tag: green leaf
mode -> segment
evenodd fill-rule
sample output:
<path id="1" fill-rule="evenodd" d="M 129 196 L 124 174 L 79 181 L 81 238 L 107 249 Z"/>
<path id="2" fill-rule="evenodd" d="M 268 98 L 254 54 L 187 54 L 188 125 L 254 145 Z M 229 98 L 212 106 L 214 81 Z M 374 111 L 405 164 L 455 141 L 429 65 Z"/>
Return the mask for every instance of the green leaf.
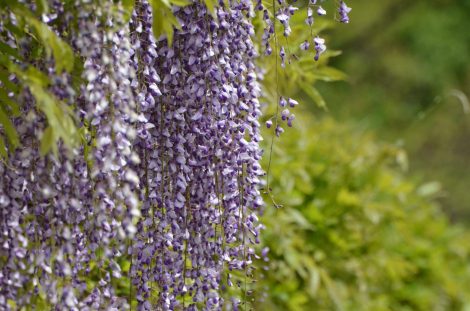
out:
<path id="1" fill-rule="evenodd" d="M 304 230 L 312 230 L 313 228 L 312 224 L 310 224 L 308 220 L 302 215 L 302 213 L 297 210 L 293 209 L 290 209 L 288 213 L 290 219 L 295 225 Z"/>
<path id="2" fill-rule="evenodd" d="M 307 83 L 301 83 L 300 85 L 302 90 L 313 100 L 314 100 L 318 107 L 319 106 L 321 108 L 326 109 L 326 103 L 325 101 L 317 89 L 311 85 Z"/>
<path id="3" fill-rule="evenodd" d="M 442 191 L 442 186 L 439 182 L 435 181 L 431 181 L 433 182 L 428 182 L 420 186 L 417 190 L 417 194 L 424 197 L 428 196 L 432 196 Z"/>
<path id="4" fill-rule="evenodd" d="M 215 17 L 216 15 L 215 8 L 217 4 L 217 1 L 215 0 L 204 0 L 204 2 L 212 16 Z"/>
<path id="5" fill-rule="evenodd" d="M 3 84 L 5 88 L 15 93 L 18 93 L 19 89 L 19 87 L 14 83 L 9 80 L 9 72 L 5 71 L 7 70 L 0 69 L 0 80 Z"/>
<path id="6" fill-rule="evenodd" d="M 24 71 L 17 65 L 9 60 L 5 55 L 0 54 L 0 63 L 7 68 L 10 73 L 16 74 L 18 78 L 22 80 L 27 85 L 33 84 L 42 86 L 44 87 L 49 85 L 50 83 L 48 76 L 43 73 L 34 67 L 30 66 Z"/>
<path id="7" fill-rule="evenodd" d="M 8 159 L 8 154 L 5 143 L 2 137 L 0 135 L 0 154 L 1 158 L 6 159 Z"/>
<path id="8" fill-rule="evenodd" d="M 19 144 L 19 140 L 18 135 L 15 128 L 13 124 L 3 109 L 0 109 L 0 123 L 3 127 L 6 135 L 12 148 L 10 149 L 12 149 L 16 148 Z"/>
<path id="9" fill-rule="evenodd" d="M 14 101 L 9 98 L 6 92 L 1 89 L 0 90 L 0 103 L 2 103 L 2 108 L 4 104 L 8 106 L 10 110 L 12 115 L 16 117 L 20 116 L 21 112 L 20 111 L 19 105 Z"/>
<path id="10" fill-rule="evenodd" d="M 340 311 L 344 310 L 343 304 L 341 298 L 337 295 L 338 291 L 335 282 L 333 281 L 325 270 L 321 269 L 320 272 L 321 279 L 323 282 L 326 288 L 330 298 L 334 303 L 336 308 L 336 310 Z"/>
<path id="11" fill-rule="evenodd" d="M 152 25 L 153 33 L 156 38 L 160 37 L 162 35 L 166 35 L 167 41 L 168 46 L 172 47 L 174 32 L 174 28 L 181 29 L 181 26 L 171 10 L 171 6 L 166 5 L 170 2 L 161 0 L 151 0 L 150 3 L 152 8 L 153 16 L 153 21 Z"/>
<path id="12" fill-rule="evenodd" d="M 48 76 L 43 73 L 34 67 L 30 66 L 29 66 L 25 72 L 23 72 L 23 79 L 26 80 L 28 85 L 35 84 L 33 85 L 38 85 L 42 87 L 46 87 L 50 85 L 51 83 Z"/>
<path id="13" fill-rule="evenodd" d="M 25 22 L 35 29 L 35 31 L 49 54 L 52 52 L 55 62 L 56 72 L 60 73 L 64 70 L 69 72 L 72 70 L 74 58 L 72 49 L 67 43 L 60 38 L 44 23 L 37 19 L 27 7 L 16 2 L 12 7 L 12 11 L 19 17 L 23 18 Z"/>
<path id="14" fill-rule="evenodd" d="M 19 55 L 17 50 L 11 47 L 5 43 L 0 41 L 0 52 L 4 53 L 5 54 L 9 55 L 15 58 L 16 59 L 20 60 L 22 59 L 20 55 Z"/>
<path id="15" fill-rule="evenodd" d="M 53 128 L 49 126 L 50 127 L 47 127 L 43 134 L 41 141 L 40 150 L 41 155 L 46 155 L 54 146 L 54 153 L 57 154 L 57 149 L 55 143 L 54 133 Z"/>
<path id="16" fill-rule="evenodd" d="M 309 267 L 308 272 L 309 270 L 308 287 L 308 293 L 314 298 L 317 293 L 318 289 L 320 285 L 320 275 L 317 268 L 315 267 Z"/>
<path id="17" fill-rule="evenodd" d="M 160 3 L 159 5 L 163 4 L 165 7 L 166 5 L 166 7 L 171 9 L 171 4 L 169 0 L 160 0 L 157 2 L 161 2 Z"/>
<path id="18" fill-rule="evenodd" d="M 60 73 L 64 70 L 70 72 L 73 68 L 73 60 L 74 62 L 73 52 L 70 46 L 61 39 L 43 23 L 37 20 L 33 20 L 29 19 L 28 21 L 31 25 L 35 27 L 44 45 L 48 50 L 52 50 L 54 57 L 56 68 L 56 72 Z"/>
<path id="19" fill-rule="evenodd" d="M 62 139 L 67 146 L 73 147 L 77 141 L 77 133 L 73 116 L 73 112 L 69 106 L 65 105 L 61 102 L 52 94 L 46 89 L 50 84 L 49 78 L 43 73 L 34 67 L 30 66 L 24 71 L 17 65 L 12 62 L 4 55 L 0 55 L 0 64 L 4 65 L 11 72 L 15 74 L 23 82 L 24 86 L 29 88 L 36 101 L 38 109 L 45 114 L 49 125 L 53 130 L 53 140 L 55 143 L 58 139 Z M 7 124 L 8 119 L 6 116 L 6 121 L 0 120 L 4 127 L 8 127 L 11 139 L 14 137 L 12 133 L 16 133 L 16 131 L 11 131 L 12 127 Z M 17 110 L 14 101 L 8 101 L 8 96 L 6 103 L 11 106 L 12 112 Z M 50 150 L 51 148 L 46 144 L 43 150 Z M 51 147 L 55 152 L 56 145 Z"/>
<path id="20" fill-rule="evenodd" d="M 9 23 L 5 25 L 5 28 L 16 36 L 17 39 L 19 39 L 25 36 L 25 32 L 22 29 L 15 25 L 10 23 Z"/>
<path id="21" fill-rule="evenodd" d="M 315 79 L 316 79 L 328 82 L 336 81 L 345 80 L 347 79 L 347 75 L 343 72 L 337 69 L 330 67 L 319 67 L 314 71 L 314 75 Z"/>
<path id="22" fill-rule="evenodd" d="M 174 5 L 182 7 L 185 6 L 189 5 L 191 2 L 187 0 L 170 0 L 171 4 Z"/>
<path id="23" fill-rule="evenodd" d="M 93 166 L 93 164 L 92 157 L 90 156 L 92 148 L 92 142 L 87 141 L 87 137 L 89 133 L 88 129 L 88 125 L 85 121 L 84 127 L 83 125 L 79 130 L 79 135 L 81 143 L 83 147 L 83 152 L 84 158 L 87 164 L 87 166 L 90 170 Z"/>
<path id="24" fill-rule="evenodd" d="M 54 137 L 57 141 L 60 137 L 66 145 L 72 148 L 78 140 L 76 127 L 73 118 L 73 111 L 67 106 L 63 104 L 53 95 L 41 87 L 33 84 L 34 85 L 30 85 L 30 89 L 37 102 L 37 107 L 46 115 L 49 126 L 54 129 Z"/>
<path id="25" fill-rule="evenodd" d="M 122 0 L 122 4 L 124 11 L 124 20 L 126 23 L 129 22 L 130 19 L 132 15 L 132 13 L 134 9 L 135 4 L 135 0 Z"/>
<path id="26" fill-rule="evenodd" d="M 49 12 L 49 8 L 48 1 L 46 0 L 38 0 L 36 1 L 37 5 L 38 13 L 39 15 L 46 14 Z"/>

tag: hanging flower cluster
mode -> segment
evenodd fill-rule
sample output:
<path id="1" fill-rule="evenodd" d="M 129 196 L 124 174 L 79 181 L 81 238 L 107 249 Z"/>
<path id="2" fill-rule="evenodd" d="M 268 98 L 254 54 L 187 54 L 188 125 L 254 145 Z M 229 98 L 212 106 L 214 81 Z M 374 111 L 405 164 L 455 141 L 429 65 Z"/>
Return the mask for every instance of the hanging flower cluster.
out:
<path id="1" fill-rule="evenodd" d="M 138 200 L 135 190 L 139 188 L 139 178 L 130 166 L 139 160 L 137 154 L 132 151 L 134 135 L 132 128 L 137 116 L 130 83 L 132 76 L 130 64 L 130 43 L 127 30 L 118 16 L 107 16 L 106 9 L 111 7 L 109 3 L 99 7 L 91 5 L 84 0 L 78 19 L 79 30 L 71 42 L 84 59 L 83 82 L 78 95 L 71 86 L 71 78 L 68 74 L 56 75 L 51 65 L 49 74 L 54 84 L 50 89 L 56 97 L 74 106 L 77 116 L 89 131 L 84 136 L 86 146 L 72 151 L 59 147 L 58 155 L 40 156 L 38 136 L 47 135 L 46 120 L 35 112 L 33 97 L 26 92 L 23 96 L 23 112 L 27 117 L 17 119 L 16 126 L 21 137 L 22 145 L 10 158 L 8 163 L 0 163 L 0 199 L 2 207 L 1 228 L 0 309 L 14 309 L 34 303 L 40 298 L 59 309 L 92 310 L 107 306 L 120 305 L 112 285 L 112 278 L 121 278 L 119 259 L 128 251 L 125 243 L 136 231 L 132 218 L 139 215 Z M 92 289 L 88 288 L 86 281 L 96 272 L 99 286 Z M 64 11 L 60 2 L 54 2 L 55 18 L 48 18 L 49 22 L 55 20 Z"/>
<path id="2" fill-rule="evenodd" d="M 292 55 L 288 55 L 285 46 L 279 43 L 275 20 L 278 20 L 282 26 L 283 31 L 283 35 L 286 39 L 286 42 L 292 31 L 289 21 L 298 9 L 298 8 L 284 0 L 278 0 L 274 2 L 271 11 L 264 7 L 261 1 L 257 2 L 256 8 L 263 12 L 264 29 L 262 37 L 262 44 L 266 55 L 271 55 L 273 51 L 272 42 L 274 43 L 275 52 L 279 51 L 280 65 L 285 70 L 286 62 L 290 63 Z M 307 8 L 307 17 L 304 22 L 310 27 L 310 36 L 300 44 L 301 51 L 308 51 L 313 43 L 314 53 L 313 60 L 318 61 L 327 48 L 324 39 L 314 34 L 313 30 L 314 20 L 314 13 L 321 17 L 327 15 L 327 11 L 321 6 L 318 0 L 309 0 Z M 297 106 L 298 102 L 290 98 L 287 100 L 278 94 L 279 99 L 277 112 L 281 108 L 280 121 L 278 112 L 268 120 L 266 122 L 266 127 L 269 129 L 275 124 L 274 134 L 278 137 L 285 131 L 281 124 L 282 121 L 286 122 L 288 127 L 292 127 L 295 115 L 286 107 L 288 102 L 291 109 Z M 341 23 L 349 23 L 349 14 L 351 10 L 344 1 L 340 1 L 337 5 L 340 18 Z M 276 76 L 278 74 L 276 67 Z"/>
<path id="3" fill-rule="evenodd" d="M 50 56 L 43 63 L 52 82 L 50 91 L 73 112 L 80 126 L 81 145 L 71 150 L 59 144 L 56 153 L 43 156 L 39 153 L 40 138 L 51 135 L 47 119 L 35 110 L 36 100 L 27 89 L 21 95 L 23 117 L 14 120 L 22 145 L 0 164 L 0 310 L 15 310 L 27 306 L 50 308 L 57 310 L 121 310 L 136 305 L 139 310 L 220 310 L 230 302 L 223 300 L 221 292 L 237 283 L 235 275 L 241 275 L 245 285 L 238 284 L 246 297 L 247 281 L 253 273 L 252 262 L 258 256 L 255 251 L 262 225 L 257 218 L 263 203 L 259 188 L 264 173 L 260 165 L 260 90 L 254 60 L 257 55 L 252 40 L 255 31 L 251 21 L 255 13 L 252 0 L 222 2 L 211 12 L 199 1 L 172 10 L 182 28 L 175 31 L 173 41 L 153 36 L 153 9 L 147 0 L 137 0 L 130 21 L 126 20 L 122 7 L 111 0 L 102 1 L 76 0 L 78 15 L 65 11 L 62 1 L 50 1 L 51 13 L 43 18 L 60 34 L 67 34 L 66 38 L 82 62 L 78 86 L 74 85 L 74 77 L 68 73 L 56 73 Z M 263 36 L 264 54 L 271 55 L 273 38 L 276 53 L 285 67 L 286 49 L 277 43 L 276 22 L 281 23 L 284 37 L 291 35 L 289 20 L 297 8 L 279 0 L 279 7 L 269 12 L 257 1 L 255 9 L 262 12 L 266 27 Z M 280 97 L 281 119 L 290 127 L 296 116 L 289 111 L 299 105 L 295 99 Z M 321 16 L 327 13 L 314 0 L 308 10 L 307 23 L 313 25 L 312 7 Z M 17 47 L 4 23 L 0 22 L 0 31 L 6 44 Z M 313 40 L 316 61 L 325 48 L 324 40 L 317 37 Z M 234 297 L 230 303 L 235 311 L 247 301 Z M 348 7 L 341 1 L 341 21 L 347 22 Z M 279 136 L 284 130 L 276 121 L 275 133 Z M 307 51 L 311 43 L 307 39 L 301 47 Z M 18 43 L 27 48 L 31 43 L 27 41 Z M 8 23 L 16 24 L 15 18 L 10 16 Z M 10 76 L 11 83 L 17 83 L 15 76 Z M 24 48 L 24 59 L 30 51 Z M 266 257 L 266 248 L 260 255 Z"/>
<path id="4" fill-rule="evenodd" d="M 259 178 L 263 173 L 258 162 L 261 158 L 259 124 L 260 113 L 258 98 L 260 91 L 252 58 L 256 55 L 251 39 L 254 30 L 246 16 L 250 14 L 250 1 L 239 1 L 229 9 L 216 8 L 217 19 L 212 18 L 203 5 L 193 4 L 175 12 L 183 28 L 176 33 L 171 47 L 161 41 L 155 42 L 151 36 L 151 16 L 148 4 L 139 5 L 133 20 L 135 46 L 141 47 L 134 55 L 135 63 L 146 60 L 138 71 L 135 85 L 140 85 L 137 94 L 146 121 L 139 130 L 139 145 L 143 159 L 140 167 L 141 177 L 146 188 L 143 200 L 143 214 L 132 250 L 137 259 L 133 264 L 132 276 L 138 276 L 136 296 L 148 310 L 152 309 L 149 299 L 156 287 L 159 293 L 158 300 L 160 306 L 173 310 L 178 304 L 191 310 L 200 305 L 208 309 L 220 309 L 224 302 L 218 293 L 223 280 L 222 270 L 246 270 L 251 262 L 255 251 L 250 245 L 257 244 L 260 226 L 256 214 L 262 204 L 258 188 Z"/>
<path id="5" fill-rule="evenodd" d="M 14 121 L 22 147 L 11 154 L 8 162 L 0 161 L 0 309 L 5 310 L 16 309 L 35 301 L 39 294 L 57 306 L 75 303 L 72 283 L 77 271 L 75 264 L 80 252 L 82 235 L 75 230 L 84 216 L 80 210 L 80 202 L 75 199 L 78 194 L 80 181 L 75 171 L 74 162 L 67 157 L 40 157 L 38 137 L 48 135 L 44 118 L 35 110 L 33 97 L 28 91 L 21 95 L 23 118 L 18 118 Z M 70 104 L 76 94 L 70 86 L 70 78 L 67 74 L 57 75 L 48 59 L 45 64 L 53 82 L 51 88 L 57 97 Z M 11 15 L 0 26 L 5 42 L 13 47 L 16 43 L 6 28 L 6 23 L 14 21 Z M 25 48 L 30 42 L 26 39 L 18 43 Z M 23 49 L 21 57 L 27 58 L 30 51 Z M 54 275 L 69 281 L 58 284 L 58 280 Z M 10 76 L 10 82 L 16 83 L 16 77 Z M 78 187 L 70 187 L 75 182 Z"/>

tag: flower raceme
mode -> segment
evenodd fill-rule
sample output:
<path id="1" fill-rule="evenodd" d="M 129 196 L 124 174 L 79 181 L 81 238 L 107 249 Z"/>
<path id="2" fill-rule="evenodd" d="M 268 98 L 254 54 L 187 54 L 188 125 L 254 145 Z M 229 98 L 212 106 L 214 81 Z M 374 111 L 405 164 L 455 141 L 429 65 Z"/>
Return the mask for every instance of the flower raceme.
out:
<path id="1" fill-rule="evenodd" d="M 48 20 L 59 35 L 67 32 L 66 38 L 82 61 L 79 86 L 74 85 L 72 74 L 54 72 L 52 59 L 44 58 L 44 64 L 53 83 L 51 90 L 57 98 L 69 104 L 80 124 L 83 144 L 70 150 L 59 144 L 57 154 L 39 155 L 38 145 L 47 125 L 46 119 L 35 111 L 36 102 L 28 90 L 24 91 L 21 98 L 24 117 L 13 120 L 23 143 L 0 166 L 0 310 L 14 310 L 29 306 L 68 310 L 127 309 L 136 306 L 138 310 L 219 310 L 230 303 L 234 310 L 246 305 L 255 259 L 268 256 L 266 248 L 258 255 L 256 251 L 263 225 L 257 220 L 264 203 L 259 190 L 264 173 L 259 163 L 262 156 L 260 126 L 260 87 L 254 60 L 258 55 L 253 43 L 254 29 L 252 22 L 256 10 L 262 12 L 265 28 L 262 39 L 264 54 L 280 57 L 283 67 L 288 59 L 288 50 L 277 44 L 276 23 L 280 25 L 286 38 L 292 33 L 288 22 L 298 8 L 280 0 L 272 13 L 259 2 L 248 0 L 221 2 L 212 13 L 199 1 L 172 10 L 181 27 L 175 30 L 171 44 L 163 37 L 153 37 L 153 7 L 145 0 L 137 0 L 128 22 L 122 8 L 113 1 L 76 0 L 77 12 L 68 12 L 61 1 L 51 0 Z M 280 120 L 290 127 L 295 118 L 292 111 L 299 103 L 293 99 L 279 96 Z M 308 50 L 313 43 L 317 59 L 326 48 L 323 38 L 313 37 L 303 43 L 302 50 Z M 313 8 L 320 17 L 327 13 L 316 1 L 310 1 L 306 24 L 313 25 Z M 4 23 L 0 23 L 2 39 L 12 46 L 16 45 Z M 242 290 L 228 302 L 222 294 L 236 285 Z M 347 22 L 350 9 L 342 1 L 339 8 L 342 22 Z M 284 130 L 275 116 L 274 131 L 278 137 Z M 269 129 L 274 125 L 271 118 L 266 124 Z M 17 21 L 9 16 L 9 24 Z M 26 40 L 22 45 L 32 44 Z"/>
<path id="2" fill-rule="evenodd" d="M 202 306 L 209 310 L 221 308 L 224 302 L 219 293 L 226 277 L 223 270 L 246 270 L 252 261 L 254 253 L 251 245 L 258 243 L 260 226 L 256 213 L 262 205 L 258 184 L 263 173 L 258 162 L 261 157 L 259 123 L 260 111 L 258 98 L 260 94 L 253 59 L 256 54 L 251 39 L 254 30 L 246 16 L 250 11 L 250 1 L 240 1 L 229 10 L 216 9 L 217 19 L 212 19 L 203 5 L 197 4 L 179 9 L 176 13 L 183 27 L 175 35 L 172 47 L 151 39 L 151 19 L 149 7 L 144 3 L 140 5 L 131 23 L 136 32 L 133 37 L 134 45 L 144 47 L 135 50 L 134 58 L 137 64 L 143 59 L 148 59 L 137 74 L 135 85 L 141 86 L 137 93 L 145 121 L 138 130 L 138 147 L 142 160 L 139 171 L 144 188 L 142 214 L 132 252 L 136 258 L 131 269 L 131 278 L 138 277 L 139 281 L 135 283 L 137 299 L 147 310 L 153 310 L 148 302 L 151 296 L 152 283 L 156 283 L 159 290 L 158 304 L 168 310 L 183 306 L 191 310 Z"/>
<path id="3" fill-rule="evenodd" d="M 276 0 L 273 4 L 271 12 L 260 3 L 256 5 L 257 10 L 263 11 L 264 31 L 262 37 L 262 43 L 265 55 L 271 55 L 273 52 L 272 44 L 274 43 L 275 52 L 279 55 L 281 69 L 285 69 L 286 63 L 290 63 L 291 59 L 297 57 L 294 55 L 289 55 L 287 47 L 279 44 L 275 23 L 275 20 L 279 21 L 283 29 L 283 35 L 286 39 L 286 42 L 292 31 L 289 21 L 298 9 L 284 0 Z M 320 5 L 318 0 L 309 0 L 307 7 L 307 16 L 305 20 L 306 25 L 310 28 L 310 36 L 300 44 L 300 50 L 307 52 L 312 44 L 315 52 L 313 58 L 315 61 L 319 61 L 321 56 L 327 49 L 326 43 L 325 39 L 315 35 L 313 28 L 315 21 L 315 11 L 319 18 L 327 15 L 327 11 Z M 295 114 L 288 118 L 286 110 L 281 113 L 280 120 L 278 110 L 276 110 L 276 114 L 269 119 L 265 124 L 268 129 L 272 128 L 273 120 L 276 125 L 274 129 L 274 133 L 278 138 L 284 131 L 280 122 L 288 120 L 287 124 L 290 128 L 295 117 Z M 351 10 L 344 1 L 339 1 L 337 10 L 340 17 L 339 21 L 343 23 L 349 23 L 349 14 Z M 280 98 L 279 105 L 281 108 L 285 107 L 285 101 L 283 97 L 277 94 Z M 297 103 L 291 105 L 292 109 Z M 274 21 L 271 16 L 275 17 Z M 278 75 L 276 70 L 276 76 Z"/>

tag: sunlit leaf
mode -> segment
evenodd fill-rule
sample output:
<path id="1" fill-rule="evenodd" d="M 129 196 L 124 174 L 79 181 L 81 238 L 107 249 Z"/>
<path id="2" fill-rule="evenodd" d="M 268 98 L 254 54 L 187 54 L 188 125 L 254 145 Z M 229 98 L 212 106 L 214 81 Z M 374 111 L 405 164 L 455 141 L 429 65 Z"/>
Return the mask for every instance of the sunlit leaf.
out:
<path id="1" fill-rule="evenodd" d="M 218 1 L 216 0 L 204 0 L 204 2 L 207 7 L 207 8 L 211 14 L 211 15 L 215 17 L 216 15 L 215 8 L 218 3 Z"/>
<path id="2" fill-rule="evenodd" d="M 190 4 L 191 2 L 192 1 L 184 0 L 170 0 L 171 4 L 173 5 L 182 7 Z"/>
<path id="3" fill-rule="evenodd" d="M 13 124 L 6 113 L 3 108 L 0 108 L 0 124 L 2 125 L 9 142 L 12 148 L 9 149 L 12 149 L 16 148 L 19 144 L 19 140 L 18 135 L 15 128 Z"/>
<path id="4" fill-rule="evenodd" d="M 8 159 L 8 154 L 6 146 L 4 141 L 2 137 L 0 135 L 0 154 L 1 158 L 6 159 Z"/>
<path id="5" fill-rule="evenodd" d="M 49 126 L 45 130 L 41 139 L 41 143 L 40 148 L 41 155 L 44 155 L 48 153 L 55 145 L 55 141 L 53 128 Z"/>
<path id="6" fill-rule="evenodd" d="M 49 5 L 47 0 L 36 0 L 38 13 L 39 15 L 46 14 L 48 13 L 49 9 Z"/>
<path id="7" fill-rule="evenodd" d="M 2 106 L 3 109 L 5 104 L 8 108 L 12 115 L 16 117 L 20 115 L 20 110 L 19 106 L 16 102 L 9 98 L 7 94 L 1 88 L 0 91 L 0 103 Z"/>
<path id="8" fill-rule="evenodd" d="M 44 23 L 38 20 L 27 7 L 17 3 L 12 6 L 12 10 L 17 16 L 22 17 L 25 22 L 34 28 L 36 33 L 42 42 L 48 53 L 52 52 L 55 62 L 55 67 L 57 72 L 60 73 L 65 70 L 70 72 L 72 70 L 74 61 L 73 52 L 70 46 L 60 38 Z"/>
<path id="9" fill-rule="evenodd" d="M 5 54 L 9 55 L 15 58 L 16 59 L 20 60 L 22 59 L 17 50 L 11 47 L 5 43 L 0 41 L 0 52 L 4 53 Z"/>
<path id="10" fill-rule="evenodd" d="M 124 21 L 127 22 L 129 21 L 132 15 L 132 10 L 133 12 L 135 4 L 135 0 L 122 0 L 122 4 L 124 11 Z"/>
<path id="11" fill-rule="evenodd" d="M 150 2 L 152 9 L 153 14 L 153 18 L 152 29 L 155 37 L 158 38 L 163 35 L 167 37 L 167 45 L 172 46 L 173 43 L 174 29 L 181 29 L 181 26 L 177 19 L 172 12 L 171 5 L 169 1 L 157 0 L 151 0 Z M 180 5 L 185 5 L 189 2 L 183 1 L 179 1 Z"/>
<path id="12" fill-rule="evenodd" d="M 19 89 L 19 88 L 16 84 L 9 80 L 9 74 L 7 71 L 0 68 L 0 80 L 3 84 L 5 88 L 15 93 L 18 93 Z"/>

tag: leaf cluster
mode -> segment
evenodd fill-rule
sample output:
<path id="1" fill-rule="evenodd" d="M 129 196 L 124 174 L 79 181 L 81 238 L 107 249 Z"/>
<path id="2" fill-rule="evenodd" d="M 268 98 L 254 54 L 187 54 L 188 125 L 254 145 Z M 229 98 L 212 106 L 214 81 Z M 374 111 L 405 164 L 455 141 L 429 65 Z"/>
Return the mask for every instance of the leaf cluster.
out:
<path id="1" fill-rule="evenodd" d="M 41 20 L 41 15 L 47 13 L 49 9 L 47 1 L 38 1 L 35 12 L 17 0 L 7 0 L 0 3 L 0 13 L 3 30 L 0 35 L 0 155 L 5 158 L 8 156 L 7 148 L 12 151 L 19 147 L 21 140 L 14 125 L 15 118 L 20 118 L 25 110 L 24 101 L 25 92 L 29 92 L 35 100 L 34 110 L 41 112 L 46 116 L 48 125 L 42 137 L 41 148 L 42 153 L 47 153 L 52 149 L 57 150 L 56 143 L 61 139 L 66 145 L 71 146 L 76 143 L 76 128 L 71 109 L 68 105 L 55 96 L 50 90 L 53 83 L 53 78 L 44 67 L 45 62 L 52 63 L 56 75 L 73 72 L 75 57 L 70 46 L 48 25 Z"/>
<path id="2" fill-rule="evenodd" d="M 470 306 L 470 248 L 467 243 L 470 233 L 459 226 L 451 225 L 431 197 L 439 188 L 431 183 L 418 187 L 405 176 L 406 154 L 397 146 L 377 143 L 370 135 L 362 133 L 347 125 L 341 125 L 329 119 L 319 121 L 305 115 L 296 127 L 287 131 L 274 147 L 275 166 L 271 166 L 272 187 L 277 199 L 284 207 L 279 209 L 267 208 L 263 220 L 267 228 L 263 233 L 264 243 L 271 249 L 269 269 L 258 284 L 258 310 L 467 310 Z"/>
<path id="3" fill-rule="evenodd" d="M 51 90 L 55 78 L 47 71 L 47 67 L 52 66 L 56 75 L 68 74 L 72 77 L 75 88 L 79 87 L 81 79 L 80 73 L 83 66 L 79 55 L 74 52 L 65 38 L 69 37 L 71 28 L 77 25 L 65 25 L 60 19 L 47 23 L 43 21 L 43 16 L 52 13 L 48 0 L 37 1 L 36 6 L 28 6 L 17 0 L 5 0 L 0 3 L 0 16 L 2 20 L 2 29 L 0 37 L 0 157 L 5 158 L 22 143 L 15 127 L 15 118 L 20 118 L 25 110 L 23 96 L 27 91 L 35 98 L 33 110 L 43 113 L 47 120 L 47 126 L 43 132 L 41 140 L 41 153 L 45 154 L 52 150 L 57 153 L 57 142 L 62 141 L 67 147 L 74 147 L 79 141 L 79 132 L 72 113 L 74 103 L 66 103 L 55 96 Z M 149 0 L 153 13 L 153 32 L 156 38 L 164 37 L 171 47 L 174 31 L 182 28 L 174 13 L 174 9 L 191 4 L 189 0 Z M 129 20 L 135 5 L 135 0 L 122 0 L 116 2 L 116 9 L 122 10 L 126 19 Z M 80 8 L 73 5 L 74 1 L 62 0 L 64 7 L 72 16 L 76 16 Z M 216 0 L 203 0 L 211 14 L 215 15 Z M 65 26 L 65 30 L 57 31 Z"/>

